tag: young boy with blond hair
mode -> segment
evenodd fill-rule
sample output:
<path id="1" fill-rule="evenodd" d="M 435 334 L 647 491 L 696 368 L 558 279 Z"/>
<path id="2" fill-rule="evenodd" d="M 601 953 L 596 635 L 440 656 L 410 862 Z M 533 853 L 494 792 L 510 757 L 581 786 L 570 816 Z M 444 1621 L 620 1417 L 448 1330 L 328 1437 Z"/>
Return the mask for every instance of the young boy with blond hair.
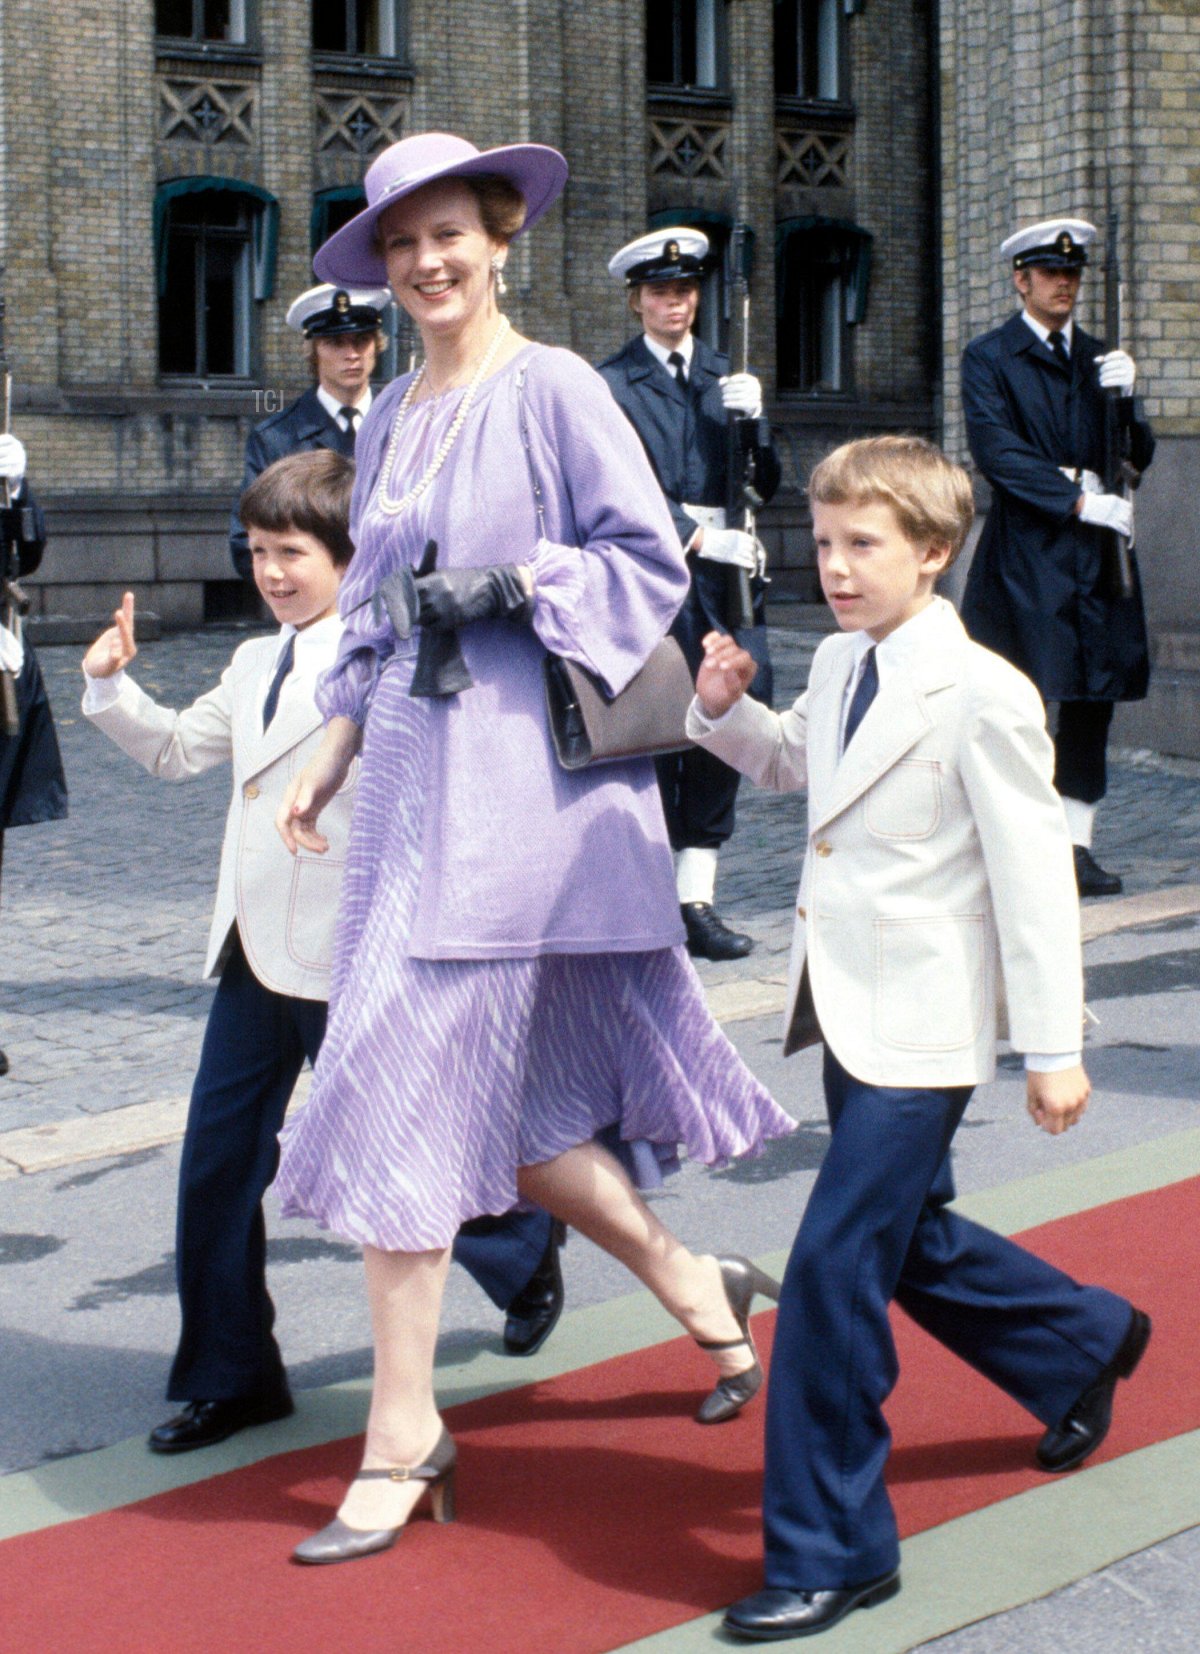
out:
<path id="1" fill-rule="evenodd" d="M 955 1213 L 948 1148 L 974 1087 L 992 1078 L 1001 1005 L 1013 1045 L 1025 1054 L 1028 1110 L 1038 1126 L 1057 1135 L 1080 1119 L 1090 1091 L 1081 1060 L 1083 1012 L 1080 928 L 1071 852 L 1040 700 L 1031 683 L 1005 661 L 972 642 L 934 585 L 961 549 L 974 512 L 967 474 L 917 437 L 879 437 L 845 444 L 816 466 L 809 487 L 821 585 L 841 629 L 817 650 L 806 693 L 781 715 L 744 696 L 755 665 L 730 637 L 710 634 L 687 729 L 693 740 L 774 791 L 808 788 L 808 839 L 798 898 L 785 1027 L 785 1055 L 822 1039 L 831 1142 L 805 1211 L 786 1273 L 771 1364 L 764 1500 L 766 1587 L 728 1610 L 726 1629 L 751 1641 L 814 1635 L 899 1591 L 899 1537 L 883 1478 L 891 1438 L 881 1410 L 898 1374 L 887 1310 L 893 1298 L 927 1331 L 1005 1390 L 1046 1426 L 1036 1459 L 1049 1472 L 1077 1467 L 1106 1436 L 1117 1379 L 1133 1372 L 1150 1336 L 1149 1318 L 1104 1288 L 1080 1285 L 1024 1249 Z"/>

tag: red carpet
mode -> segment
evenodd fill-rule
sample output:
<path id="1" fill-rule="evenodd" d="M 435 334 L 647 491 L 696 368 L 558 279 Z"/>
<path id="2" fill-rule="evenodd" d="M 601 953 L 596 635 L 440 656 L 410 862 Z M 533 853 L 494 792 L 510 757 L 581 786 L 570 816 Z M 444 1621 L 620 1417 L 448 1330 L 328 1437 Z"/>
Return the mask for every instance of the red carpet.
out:
<path id="1" fill-rule="evenodd" d="M 599 1654 L 723 1605 L 758 1585 L 762 1405 L 734 1424 L 704 1430 L 689 1420 L 709 1371 L 691 1343 L 681 1340 L 451 1410 L 447 1418 L 460 1446 L 459 1522 L 448 1528 L 417 1520 L 391 1552 L 350 1565 L 308 1571 L 286 1563 L 291 1545 L 327 1520 L 358 1457 L 357 1439 L 285 1455 L 114 1511 L 8 1540 L 0 1546 L 0 1645 L 10 1654 L 241 1654 L 413 1651 L 430 1654 Z M 1200 1339 L 1195 1282 L 1200 1276 L 1200 1178 L 1045 1225 L 1027 1237 L 1041 1253 L 1082 1279 L 1101 1279 L 1152 1313 L 1156 1335 L 1097 1462 L 1200 1427 Z M 1021 1410 L 901 1319 L 898 1330 L 903 1376 L 888 1410 L 896 1442 L 890 1478 L 903 1534 L 921 1531 L 1044 1482 L 1029 1465 L 1039 1429 Z M 770 1316 L 755 1322 L 761 1346 L 769 1339 Z"/>

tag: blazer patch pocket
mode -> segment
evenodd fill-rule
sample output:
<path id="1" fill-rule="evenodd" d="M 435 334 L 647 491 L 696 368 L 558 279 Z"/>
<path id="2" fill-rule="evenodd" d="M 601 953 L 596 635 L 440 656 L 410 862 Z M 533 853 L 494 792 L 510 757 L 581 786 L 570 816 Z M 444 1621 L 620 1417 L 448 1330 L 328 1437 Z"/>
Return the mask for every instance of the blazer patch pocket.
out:
<path id="1" fill-rule="evenodd" d="M 986 1008 L 987 974 L 986 932 L 983 916 L 963 915 L 940 918 L 884 919 L 875 920 L 875 948 L 874 1019 L 877 1038 L 891 1046 L 908 1050 L 949 1051 L 973 1044 L 982 1030 Z"/>
<path id="2" fill-rule="evenodd" d="M 297 856 L 293 868 L 287 919 L 286 945 L 289 956 L 298 964 L 309 969 L 327 971 L 331 965 L 337 909 L 343 865 L 340 861 L 331 862 L 325 857 L 302 853 Z"/>
<path id="3" fill-rule="evenodd" d="M 942 790 L 941 765 L 935 760 L 909 759 L 896 764 L 865 794 L 865 821 L 868 831 L 877 838 L 918 840 L 930 837 L 938 829 L 942 814 Z"/>

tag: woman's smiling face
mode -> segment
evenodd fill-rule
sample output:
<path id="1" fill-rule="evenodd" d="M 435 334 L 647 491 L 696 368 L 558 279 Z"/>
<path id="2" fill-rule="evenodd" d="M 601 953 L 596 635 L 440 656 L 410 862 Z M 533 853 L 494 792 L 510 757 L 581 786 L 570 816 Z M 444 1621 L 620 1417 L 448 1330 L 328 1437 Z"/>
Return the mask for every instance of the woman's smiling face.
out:
<path id="1" fill-rule="evenodd" d="M 504 249 L 485 232 L 477 200 L 468 186 L 454 179 L 425 186 L 386 210 L 379 218 L 379 241 L 386 263 L 389 281 L 396 298 L 423 331 L 456 330 L 470 323 L 488 307 L 491 285 L 491 259 Z"/>

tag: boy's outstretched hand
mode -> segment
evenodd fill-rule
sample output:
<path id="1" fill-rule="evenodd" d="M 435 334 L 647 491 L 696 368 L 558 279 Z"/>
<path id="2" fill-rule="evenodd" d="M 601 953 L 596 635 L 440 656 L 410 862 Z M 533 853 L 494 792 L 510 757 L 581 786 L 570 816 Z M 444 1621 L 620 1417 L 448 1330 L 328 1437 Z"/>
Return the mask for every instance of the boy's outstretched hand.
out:
<path id="1" fill-rule="evenodd" d="M 1085 1111 L 1090 1094 L 1090 1084 L 1082 1064 L 1067 1069 L 1050 1073 L 1027 1071 L 1027 1108 L 1035 1123 L 1050 1134 L 1060 1134 L 1076 1122 Z"/>
<path id="2" fill-rule="evenodd" d="M 704 657 L 696 679 L 696 693 L 705 714 L 713 720 L 722 716 L 744 695 L 755 675 L 756 664 L 751 655 L 737 644 L 733 637 L 712 631 L 703 638 Z"/>
<path id="3" fill-rule="evenodd" d="M 107 678 L 126 667 L 138 652 L 134 638 L 134 595 L 129 591 L 123 595 L 121 607 L 114 613 L 114 625 L 103 632 L 89 648 L 82 662 L 82 670 L 91 678 Z"/>

